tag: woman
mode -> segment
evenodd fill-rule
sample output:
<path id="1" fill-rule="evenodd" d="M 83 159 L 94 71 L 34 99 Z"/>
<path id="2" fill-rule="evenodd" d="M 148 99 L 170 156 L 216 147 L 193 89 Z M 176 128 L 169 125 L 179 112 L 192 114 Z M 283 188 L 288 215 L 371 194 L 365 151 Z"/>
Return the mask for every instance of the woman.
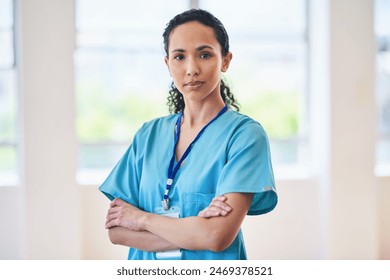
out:
<path id="1" fill-rule="evenodd" d="M 112 201 L 107 215 L 106 224 L 112 243 L 131 247 L 128 259 L 246 259 L 245 247 L 240 227 L 246 215 L 259 215 L 270 211 L 277 205 L 277 199 L 267 137 L 265 132 L 259 123 L 229 108 L 238 108 L 229 89 L 221 79 L 221 73 L 226 72 L 232 59 L 227 33 L 221 22 L 211 14 L 203 10 L 192 9 L 176 16 L 168 24 L 163 35 L 166 54 L 165 61 L 173 81 L 169 99 L 170 108 L 174 114 L 145 123 L 136 134 L 129 149 L 99 189 Z"/>

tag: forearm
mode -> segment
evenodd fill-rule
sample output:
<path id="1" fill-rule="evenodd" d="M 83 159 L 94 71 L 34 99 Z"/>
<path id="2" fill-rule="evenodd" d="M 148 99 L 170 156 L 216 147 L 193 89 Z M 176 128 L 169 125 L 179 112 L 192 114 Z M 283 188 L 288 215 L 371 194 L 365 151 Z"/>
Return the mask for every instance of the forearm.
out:
<path id="1" fill-rule="evenodd" d="M 109 237 L 112 243 L 129 247 L 140 249 L 140 250 L 153 252 L 169 250 L 177 249 L 178 247 L 174 245 L 166 240 L 147 231 L 136 231 L 130 230 L 126 228 L 116 226 L 118 227 L 113 227 L 109 229 Z"/>
<path id="2" fill-rule="evenodd" d="M 216 219 L 224 219 L 224 217 L 215 217 L 210 219 L 206 219 L 198 217 L 192 217 L 176 219 L 148 213 L 145 217 L 144 222 L 144 226 L 146 230 L 173 244 L 177 247 L 189 250 L 203 250 L 220 251 L 228 247 L 233 241 L 237 234 L 239 227 L 238 227 L 232 231 L 228 231 L 216 223 Z"/>
<path id="3" fill-rule="evenodd" d="M 140 218 L 140 228 L 146 230 L 175 245 L 179 248 L 191 250 L 202 250 L 221 251 L 227 248 L 234 240 L 238 232 L 248 210 L 252 200 L 253 194 L 230 193 L 225 195 L 232 210 L 227 216 L 221 216 L 205 219 L 200 217 L 174 218 L 167 217 L 150 213 L 143 213 Z"/>
<path id="4" fill-rule="evenodd" d="M 119 226 L 126 229 L 135 231 L 131 233 L 120 232 L 119 236 L 115 235 L 113 239 L 113 243 L 149 250 L 155 249 L 162 250 L 160 246 L 162 241 L 166 242 L 164 246 L 171 248 L 179 248 L 191 250 L 204 250 L 221 251 L 228 247 L 234 240 L 249 208 L 253 194 L 237 193 L 229 193 L 224 195 L 231 210 L 227 216 L 222 216 L 212 217 L 207 219 L 200 217 L 172 218 L 143 211 L 120 199 L 113 200 L 106 219 L 106 228 L 109 229 Z M 138 235 L 137 232 L 145 233 L 145 231 L 153 235 Z M 159 245 L 151 246 L 150 243 Z M 157 237 L 161 238 L 156 240 Z"/>

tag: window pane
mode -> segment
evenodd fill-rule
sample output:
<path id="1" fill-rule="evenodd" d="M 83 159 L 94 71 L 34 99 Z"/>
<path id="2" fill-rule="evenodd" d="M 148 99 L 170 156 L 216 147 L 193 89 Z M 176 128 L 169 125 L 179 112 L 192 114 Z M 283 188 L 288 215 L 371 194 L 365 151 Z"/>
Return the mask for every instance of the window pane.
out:
<path id="1" fill-rule="evenodd" d="M 15 170 L 16 164 L 16 150 L 14 145 L 10 144 L 3 143 L 3 145 L 0 145 L 0 175 L 3 176 L 6 174 L 14 173 L 12 172 Z"/>
<path id="2" fill-rule="evenodd" d="M 236 1 L 214 0 L 200 0 L 200 8 L 208 10 L 221 20 L 231 37 L 243 36 L 250 33 L 267 35 L 270 37 L 276 37 L 282 35 L 302 35 L 306 28 L 305 6 L 307 1 L 303 0 L 244 0 Z"/>
<path id="3" fill-rule="evenodd" d="M 13 22 L 13 0 L 0 0 L 0 8 L 1 6 L 0 13 L 0 30 L 8 29 L 12 28 Z"/>
<path id="4" fill-rule="evenodd" d="M 0 59 L 0 70 L 8 69 L 12 67 L 14 62 L 13 45 L 13 11 L 12 0 L 0 0 Z"/>
<path id="5" fill-rule="evenodd" d="M 162 34 L 166 24 L 173 16 L 189 7 L 189 2 L 180 0 L 170 1 L 168 6 L 166 1 L 151 0 L 147 1 L 130 1 L 124 0 L 106 1 L 78 0 L 76 8 L 77 42 L 77 48 L 75 56 L 76 66 L 76 88 L 78 112 L 77 121 L 78 136 L 80 141 L 80 170 L 109 169 L 117 162 L 132 139 L 135 132 L 143 123 L 155 117 L 168 114 L 166 103 L 170 81 L 169 74 L 165 66 L 162 39 Z"/>
<path id="6" fill-rule="evenodd" d="M 93 143 L 104 141 L 123 143 L 129 141 L 131 135 L 133 135 L 143 122 L 157 115 L 168 114 L 165 105 L 165 90 L 169 75 L 160 75 L 167 72 L 160 53 L 124 52 L 92 52 L 87 49 L 80 49 L 76 55 L 78 70 L 77 97 L 78 107 L 78 134 L 81 141 Z M 146 65 L 137 68 L 133 65 Z M 152 78 L 154 83 L 146 81 Z"/>
<path id="7" fill-rule="evenodd" d="M 376 0 L 375 3 L 375 27 L 376 35 L 380 37 L 383 36 L 390 36 L 390 17 L 389 19 L 390 11 L 390 0 Z"/>
<path id="8" fill-rule="evenodd" d="M 1 45 L 0 52 L 0 71 L 3 70 L 7 69 L 12 68 L 14 63 L 13 44 L 13 31 L 11 30 L 4 31 L 0 30 L 0 47 Z"/>
<path id="9" fill-rule="evenodd" d="M 390 0 L 377 0 L 375 8 L 375 28 L 377 39 L 377 94 L 378 124 L 379 138 L 377 144 L 377 165 L 381 173 L 384 172 L 389 175 L 390 171 Z"/>
<path id="10" fill-rule="evenodd" d="M 271 140 L 272 157 L 275 165 L 307 165 L 309 149 L 307 110 L 308 97 L 306 92 L 307 84 L 307 58 L 306 21 L 306 1 L 302 0 L 287 1 L 283 0 L 265 0 L 261 1 L 251 0 L 232 1 L 214 0 L 214 1 L 200 1 L 201 7 L 211 12 L 223 22 L 229 34 L 233 59 L 227 74 L 227 79 L 241 106 L 241 111 L 258 120 L 265 128 Z"/>
<path id="11" fill-rule="evenodd" d="M 14 71 L 0 71 L 0 120 L 1 118 L 0 127 L 0 140 L 5 141 L 10 141 L 15 142 L 16 138 L 15 126 L 16 118 L 16 111 L 15 88 L 15 78 Z"/>
<path id="12" fill-rule="evenodd" d="M 378 49 L 377 60 L 377 90 L 378 90 L 377 94 L 379 109 L 379 130 L 381 134 L 386 134 L 390 133 L 390 42 L 382 42 L 382 49 Z"/>
<path id="13" fill-rule="evenodd" d="M 14 62 L 14 30 L 13 26 L 14 22 L 13 7 L 13 0 L 0 0 L 0 85 L 0 185 L 5 185 L 16 184 L 17 180 L 17 137 L 16 133 L 17 111 L 16 88 L 16 72 Z"/>
<path id="14" fill-rule="evenodd" d="M 11 180 L 6 178 L 12 177 L 13 183 L 17 168 L 16 131 L 16 105 L 15 72 L 10 70 L 11 71 L 0 71 L 0 185 L 10 183 Z"/>

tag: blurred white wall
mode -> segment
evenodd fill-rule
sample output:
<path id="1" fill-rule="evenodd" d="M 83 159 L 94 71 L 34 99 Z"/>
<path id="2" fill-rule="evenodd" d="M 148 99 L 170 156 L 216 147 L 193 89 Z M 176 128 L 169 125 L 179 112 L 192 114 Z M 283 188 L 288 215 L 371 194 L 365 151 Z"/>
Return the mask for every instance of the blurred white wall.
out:
<path id="1" fill-rule="evenodd" d="M 373 0 L 313 0 L 311 22 L 312 51 L 313 61 L 311 65 L 312 92 L 313 120 L 312 132 L 315 146 L 316 170 L 311 177 L 286 180 L 276 172 L 277 187 L 279 194 L 279 204 L 273 212 L 259 217 L 247 217 L 243 226 L 249 257 L 253 259 L 390 259 L 390 177 L 375 177 L 374 165 L 376 130 L 375 85 L 375 40 L 373 30 Z M 21 139 L 23 158 L 23 176 L 21 186 L 0 188 L 0 259 L 126 259 L 127 249 L 109 243 L 104 223 L 108 201 L 98 191 L 96 186 L 81 186 L 76 183 L 77 153 L 77 141 L 75 127 L 75 108 L 73 59 L 74 39 L 74 2 L 66 0 L 22 0 L 18 3 L 20 11 L 18 22 L 21 63 L 20 67 L 22 122 Z"/>

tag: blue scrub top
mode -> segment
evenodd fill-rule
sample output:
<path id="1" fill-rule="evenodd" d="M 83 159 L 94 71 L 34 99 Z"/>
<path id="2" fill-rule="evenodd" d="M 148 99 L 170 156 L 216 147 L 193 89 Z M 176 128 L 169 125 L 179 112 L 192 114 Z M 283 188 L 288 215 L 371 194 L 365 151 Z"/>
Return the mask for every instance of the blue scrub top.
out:
<path id="1" fill-rule="evenodd" d="M 247 215 L 259 215 L 271 211 L 277 205 L 277 197 L 267 135 L 261 125 L 252 119 L 235 111 L 229 110 L 210 124 L 195 144 L 175 177 L 172 187 L 169 193 L 170 205 L 180 208 L 180 217 L 197 216 L 199 212 L 207 207 L 215 196 L 233 192 L 248 193 L 255 193 Z M 174 146 L 174 127 L 179 114 L 174 114 L 147 122 L 137 132 L 131 145 L 105 181 L 99 188 L 109 199 L 120 198 L 147 212 L 155 212 L 156 208 L 160 207 L 166 185 L 168 167 Z M 182 259 L 247 259 L 243 237 L 241 229 L 234 241 L 226 250 L 219 252 L 182 250 Z M 156 259 L 155 253 L 130 248 L 128 259 Z"/>

